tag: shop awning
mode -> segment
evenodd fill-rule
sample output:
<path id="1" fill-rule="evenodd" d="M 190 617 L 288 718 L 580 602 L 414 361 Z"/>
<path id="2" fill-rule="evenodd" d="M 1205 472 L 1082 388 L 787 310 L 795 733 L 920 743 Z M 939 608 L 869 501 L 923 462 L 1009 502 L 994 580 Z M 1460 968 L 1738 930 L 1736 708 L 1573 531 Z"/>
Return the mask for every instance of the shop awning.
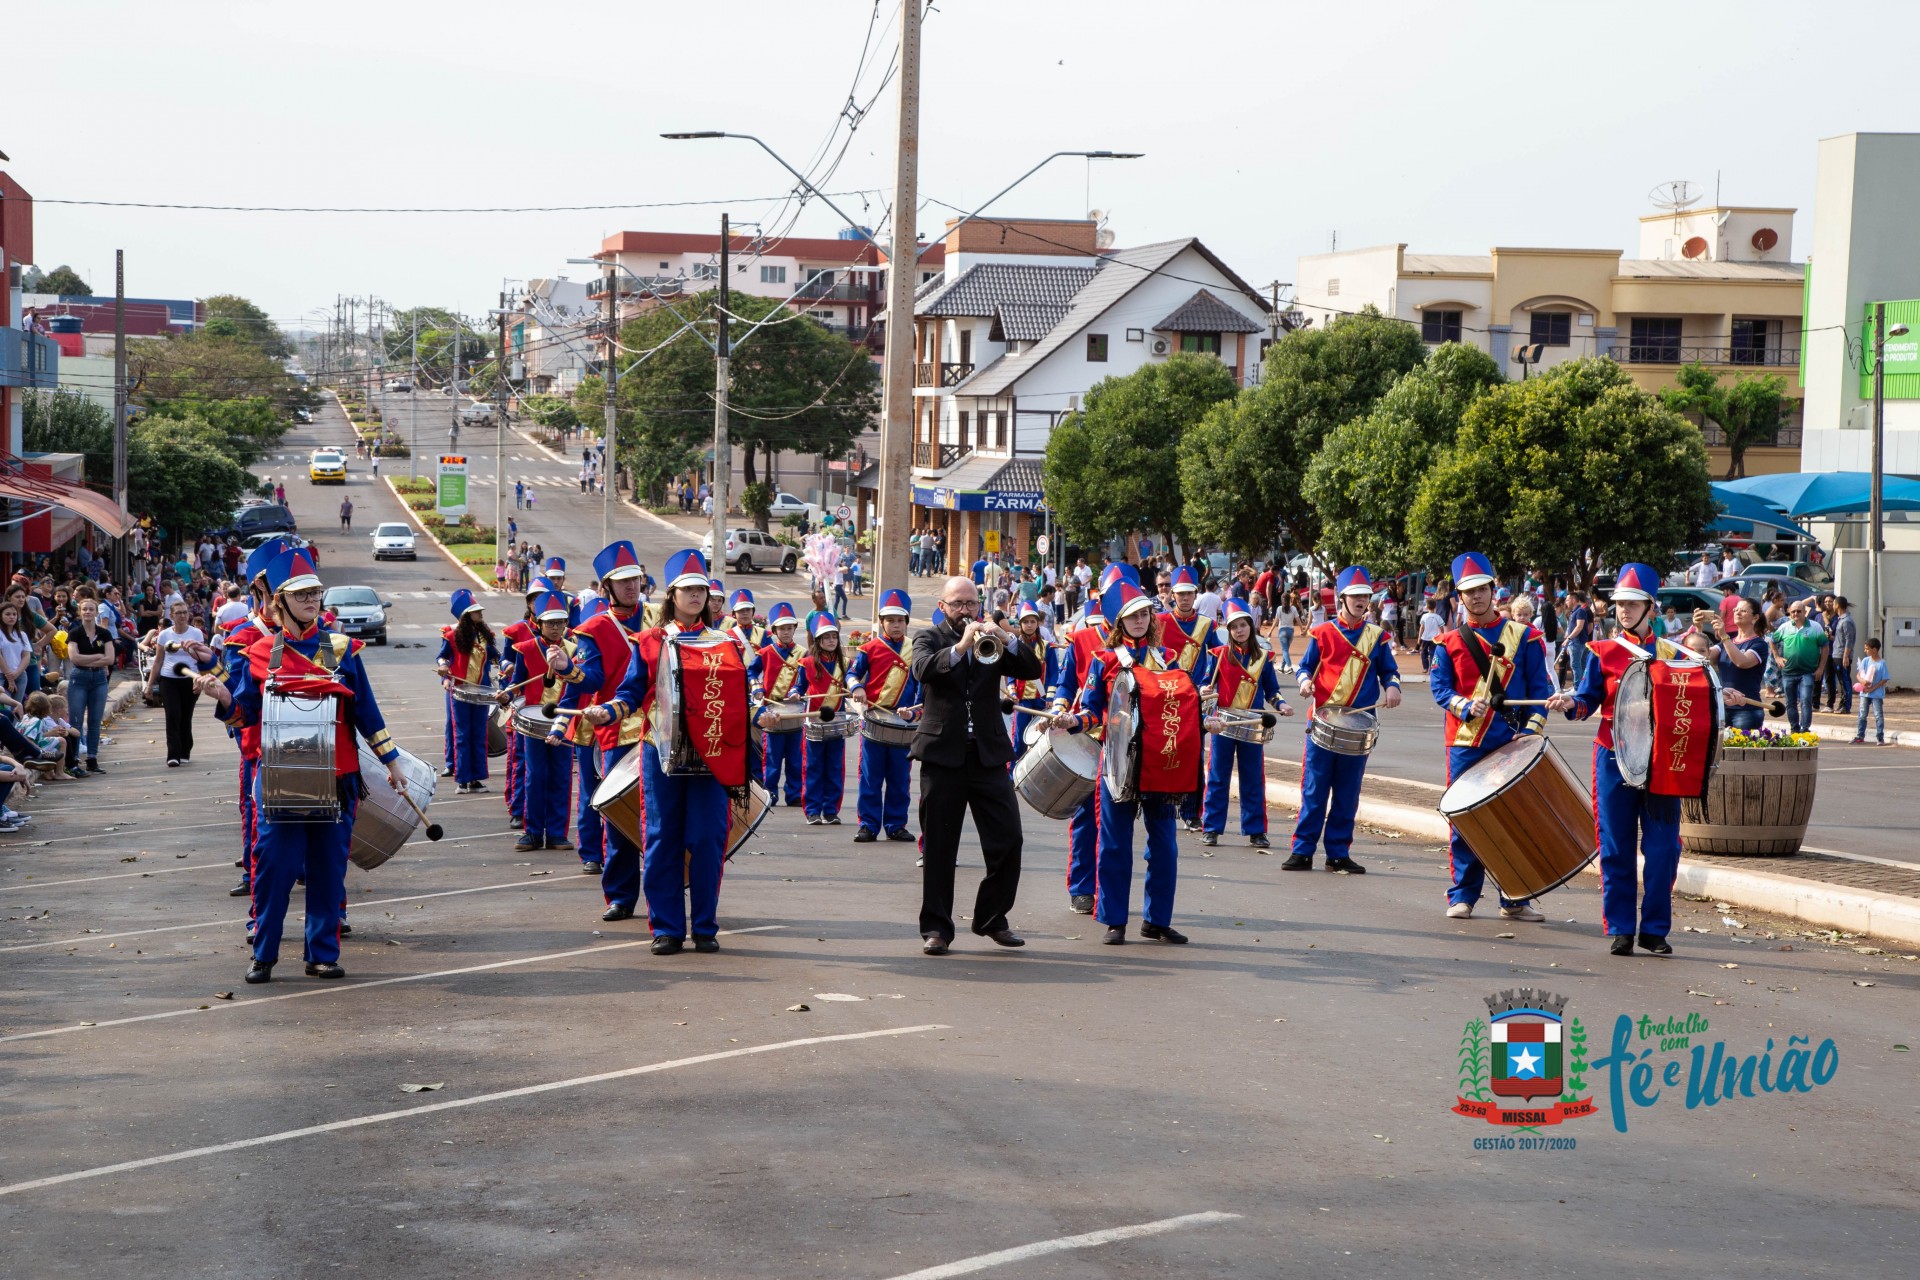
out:
<path id="1" fill-rule="evenodd" d="M 915 484 L 912 499 L 917 506 L 955 510 L 1018 512 L 1037 512 L 1045 510 L 1039 465 L 1031 460 L 981 456 L 972 458 L 949 471 L 934 484 Z"/>
<path id="2" fill-rule="evenodd" d="M 85 519 L 112 537 L 124 537 L 138 524 L 137 519 L 121 512 L 115 501 L 80 484 L 64 480 L 0 472 L 0 496 L 69 511 Z"/>

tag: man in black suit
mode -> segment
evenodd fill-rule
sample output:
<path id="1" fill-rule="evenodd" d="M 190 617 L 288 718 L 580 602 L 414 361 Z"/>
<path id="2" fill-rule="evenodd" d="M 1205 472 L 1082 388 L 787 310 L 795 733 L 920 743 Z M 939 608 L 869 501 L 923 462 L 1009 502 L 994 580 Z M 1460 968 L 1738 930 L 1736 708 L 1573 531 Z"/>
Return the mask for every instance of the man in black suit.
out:
<path id="1" fill-rule="evenodd" d="M 1044 676 L 1043 658 L 995 622 L 977 620 L 980 604 L 977 587 L 965 576 L 947 579 L 940 602 L 946 621 L 918 633 L 913 640 L 909 666 L 922 691 L 923 714 L 909 754 L 921 763 L 920 823 L 923 836 L 923 900 L 919 922 L 926 954 L 945 955 L 955 934 L 952 913 L 955 866 L 963 817 L 970 806 L 988 870 L 976 897 L 971 929 L 1006 948 L 1025 945 L 1009 926 L 1008 915 L 1017 895 L 1022 841 L 1021 819 L 1008 768 L 1014 754 L 1002 708 L 1002 679 L 1038 679 Z M 979 640 L 992 635 L 1005 649 L 999 662 L 984 665 L 975 656 Z"/>

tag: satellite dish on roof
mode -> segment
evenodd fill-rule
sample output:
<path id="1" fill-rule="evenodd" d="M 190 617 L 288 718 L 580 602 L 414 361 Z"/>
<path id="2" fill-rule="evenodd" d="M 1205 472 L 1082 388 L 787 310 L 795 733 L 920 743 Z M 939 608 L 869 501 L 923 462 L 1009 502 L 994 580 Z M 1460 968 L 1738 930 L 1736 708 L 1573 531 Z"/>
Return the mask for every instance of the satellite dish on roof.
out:
<path id="1" fill-rule="evenodd" d="M 1688 259 L 1698 259 L 1704 257 L 1709 247 L 1707 240 L 1703 237 L 1693 236 L 1686 240 L 1682 247 L 1683 256 Z"/>
<path id="2" fill-rule="evenodd" d="M 1657 208 L 1677 213 L 1696 203 L 1702 195 L 1694 182 L 1686 180 L 1671 180 L 1655 187 L 1649 194 L 1650 201 Z"/>
<path id="3" fill-rule="evenodd" d="M 1115 233 L 1105 228 L 1101 228 L 1096 231 L 1095 244 L 1096 249 L 1103 251 L 1112 248 L 1116 242 Z"/>
<path id="4" fill-rule="evenodd" d="M 1770 227 L 1762 227 L 1754 232 L 1749 240 L 1755 249 L 1763 252 L 1772 249 L 1778 242 L 1778 233 Z"/>
<path id="5" fill-rule="evenodd" d="M 1106 212 L 1097 208 L 1087 211 L 1086 219 L 1097 224 L 1103 224 L 1107 216 Z"/>

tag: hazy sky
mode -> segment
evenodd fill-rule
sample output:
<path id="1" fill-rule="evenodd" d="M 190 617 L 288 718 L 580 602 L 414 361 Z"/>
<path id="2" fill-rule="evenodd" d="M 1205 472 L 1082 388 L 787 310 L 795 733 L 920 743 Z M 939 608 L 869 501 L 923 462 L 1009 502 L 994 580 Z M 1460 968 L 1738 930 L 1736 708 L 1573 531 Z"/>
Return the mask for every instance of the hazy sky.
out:
<path id="1" fill-rule="evenodd" d="M 1856 130 L 1920 131 L 1920 108 L 1904 95 L 1920 30 L 1920 5 L 1452 3 L 1063 3 L 1058 0 L 939 0 L 924 27 L 921 196 L 972 207 L 1051 150 L 1104 148 L 1148 153 L 1127 164 L 1057 160 L 993 211 L 1059 218 L 1104 208 L 1121 245 L 1197 233 L 1249 281 L 1291 280 L 1299 254 L 1401 240 L 1428 252 L 1483 252 L 1490 244 L 1633 248 L 1650 187 L 1674 177 L 1722 187 L 1725 202 L 1797 206 L 1795 258 L 1810 242 L 1816 140 Z M 113 249 L 127 249 L 130 295 L 247 294 L 287 325 L 345 293 L 484 311 L 505 279 L 565 273 L 612 231 L 715 229 L 721 206 L 527 215 L 227 213 L 54 205 L 52 198 L 250 205 L 572 205 L 726 199 L 735 219 L 771 218 L 792 181 L 750 143 L 661 141 L 661 130 L 715 128 L 754 133 L 804 169 L 845 104 L 874 8 L 871 0 L 734 0 L 730 3 L 285 3 L 280 0 L 9 0 L 0 19 L 11 74 L 0 138 L 12 175 L 35 196 L 39 264 L 73 263 L 98 291 L 111 292 Z M 870 190 L 837 202 L 879 223 L 892 180 L 895 96 L 889 87 L 852 140 L 828 191 Z M 860 96 L 872 94 L 896 44 L 897 11 L 882 0 Z M 816 204 L 799 219 L 798 234 L 832 235 L 838 219 Z M 937 235 L 948 209 L 923 203 L 918 227 Z"/>

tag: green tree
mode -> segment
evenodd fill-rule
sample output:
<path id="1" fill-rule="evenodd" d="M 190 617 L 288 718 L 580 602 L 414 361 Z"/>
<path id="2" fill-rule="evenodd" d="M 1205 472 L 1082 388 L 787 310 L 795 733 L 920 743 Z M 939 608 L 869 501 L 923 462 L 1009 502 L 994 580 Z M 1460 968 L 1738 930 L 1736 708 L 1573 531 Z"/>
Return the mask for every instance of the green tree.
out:
<path id="1" fill-rule="evenodd" d="M 250 466 L 283 437 L 290 423 L 269 398 L 256 396 L 229 400 L 209 400 L 195 397 L 152 403 L 150 411 L 154 418 L 190 419 L 205 423 L 221 437 L 229 455 L 242 466 Z"/>
<path id="2" fill-rule="evenodd" d="M 424 306 L 392 312 L 384 332 L 383 343 L 386 369 L 393 371 L 412 369 L 415 377 L 423 377 L 432 384 L 443 385 L 452 378 L 457 357 L 462 378 L 490 358 L 491 340 L 455 313 L 444 308 Z M 416 359 L 416 323 L 418 327 Z"/>
<path id="3" fill-rule="evenodd" d="M 185 532 L 222 525 L 243 496 L 255 486 L 254 477 L 228 455 L 224 433 L 200 418 L 187 417 L 146 418 L 130 429 L 128 443 L 129 504 L 134 510 L 151 511 L 164 526 Z"/>
<path id="4" fill-rule="evenodd" d="M 1664 569 L 1678 548 L 1696 545 L 1715 514 L 1704 442 L 1695 426 L 1636 386 L 1613 360 L 1596 357 L 1567 362 L 1536 378 L 1497 386 L 1467 407 L 1453 445 L 1442 452 L 1421 483 L 1406 524 L 1416 556 L 1424 563 L 1439 565 L 1465 547 L 1483 550 L 1503 571 L 1567 571 L 1589 588 L 1599 567 L 1636 559 Z"/>
<path id="5" fill-rule="evenodd" d="M 1674 386 L 1660 391 L 1660 399 L 1670 409 L 1692 417 L 1703 426 L 1710 424 L 1719 429 L 1729 451 L 1728 480 L 1745 476 L 1744 454 L 1748 448 L 1775 438 L 1785 415 L 1785 380 L 1776 374 L 1737 378 L 1725 388 L 1720 383 L 1721 375 L 1695 361 L 1680 368 Z"/>
<path id="6" fill-rule="evenodd" d="M 665 485 L 673 476 L 688 472 L 702 460 L 703 451 L 683 437 L 680 426 L 669 419 L 650 417 L 616 405 L 617 437 L 616 466 L 631 478 L 632 492 L 649 505 L 663 505 Z M 598 423 L 604 420 L 605 383 L 598 375 L 585 377 L 574 393 L 575 408 L 582 418 Z"/>
<path id="7" fill-rule="evenodd" d="M 1260 385 L 1242 394 L 1230 408 L 1220 407 L 1181 443 L 1179 472 L 1189 526 L 1198 537 L 1248 554 L 1270 548 L 1283 527 L 1301 549 L 1315 550 L 1320 536 L 1320 516 L 1303 492 L 1307 471 L 1329 431 L 1364 414 L 1406 372 L 1422 363 L 1427 352 L 1417 328 L 1368 307 L 1359 314 L 1337 319 L 1326 328 L 1295 330 L 1269 348 Z"/>
<path id="8" fill-rule="evenodd" d="M 297 406 L 313 407 L 314 393 L 294 379 L 280 362 L 239 333 L 210 332 L 204 328 L 198 332 L 143 340 L 129 344 L 128 364 L 136 401 L 148 406 L 179 400 L 216 401 L 262 398 L 284 415 Z"/>
<path id="9" fill-rule="evenodd" d="M 34 292 L 64 296 L 92 296 L 92 289 L 84 279 L 70 266 L 63 264 L 40 276 Z"/>
<path id="10" fill-rule="evenodd" d="M 1322 525 L 1320 548 L 1331 561 L 1366 564 L 1377 575 L 1398 575 L 1422 567 L 1407 533 L 1406 519 L 1420 484 L 1438 452 L 1453 442 L 1465 409 L 1489 388 L 1505 381 L 1497 364 L 1489 355 L 1465 344 L 1449 343 L 1435 348 L 1424 363 L 1399 378 L 1368 414 L 1333 428 L 1308 470 L 1302 493 L 1318 514 Z"/>
<path id="11" fill-rule="evenodd" d="M 1163 363 L 1148 363 L 1130 374 L 1103 379 L 1087 392 L 1084 409 L 1067 415 L 1051 435 L 1044 467 L 1044 484 L 1048 502 L 1070 538 L 1085 543 L 1147 530 L 1159 534 L 1170 545 L 1187 534 L 1182 491 L 1167 467 L 1184 437 L 1221 405 L 1230 403 L 1237 392 L 1232 373 L 1215 355 L 1175 354 Z"/>
<path id="12" fill-rule="evenodd" d="M 276 360 L 282 360 L 291 355 L 293 350 L 285 335 L 263 310 L 246 298 L 238 295 L 222 294 L 210 296 L 202 300 L 208 319 L 209 329 L 217 321 L 234 336 L 240 337 L 251 343 L 264 354 Z"/>
<path id="13" fill-rule="evenodd" d="M 532 395 L 520 400 L 521 409 L 537 424 L 550 430 L 569 432 L 580 429 L 582 419 L 572 403 L 566 397 L 554 395 Z"/>

